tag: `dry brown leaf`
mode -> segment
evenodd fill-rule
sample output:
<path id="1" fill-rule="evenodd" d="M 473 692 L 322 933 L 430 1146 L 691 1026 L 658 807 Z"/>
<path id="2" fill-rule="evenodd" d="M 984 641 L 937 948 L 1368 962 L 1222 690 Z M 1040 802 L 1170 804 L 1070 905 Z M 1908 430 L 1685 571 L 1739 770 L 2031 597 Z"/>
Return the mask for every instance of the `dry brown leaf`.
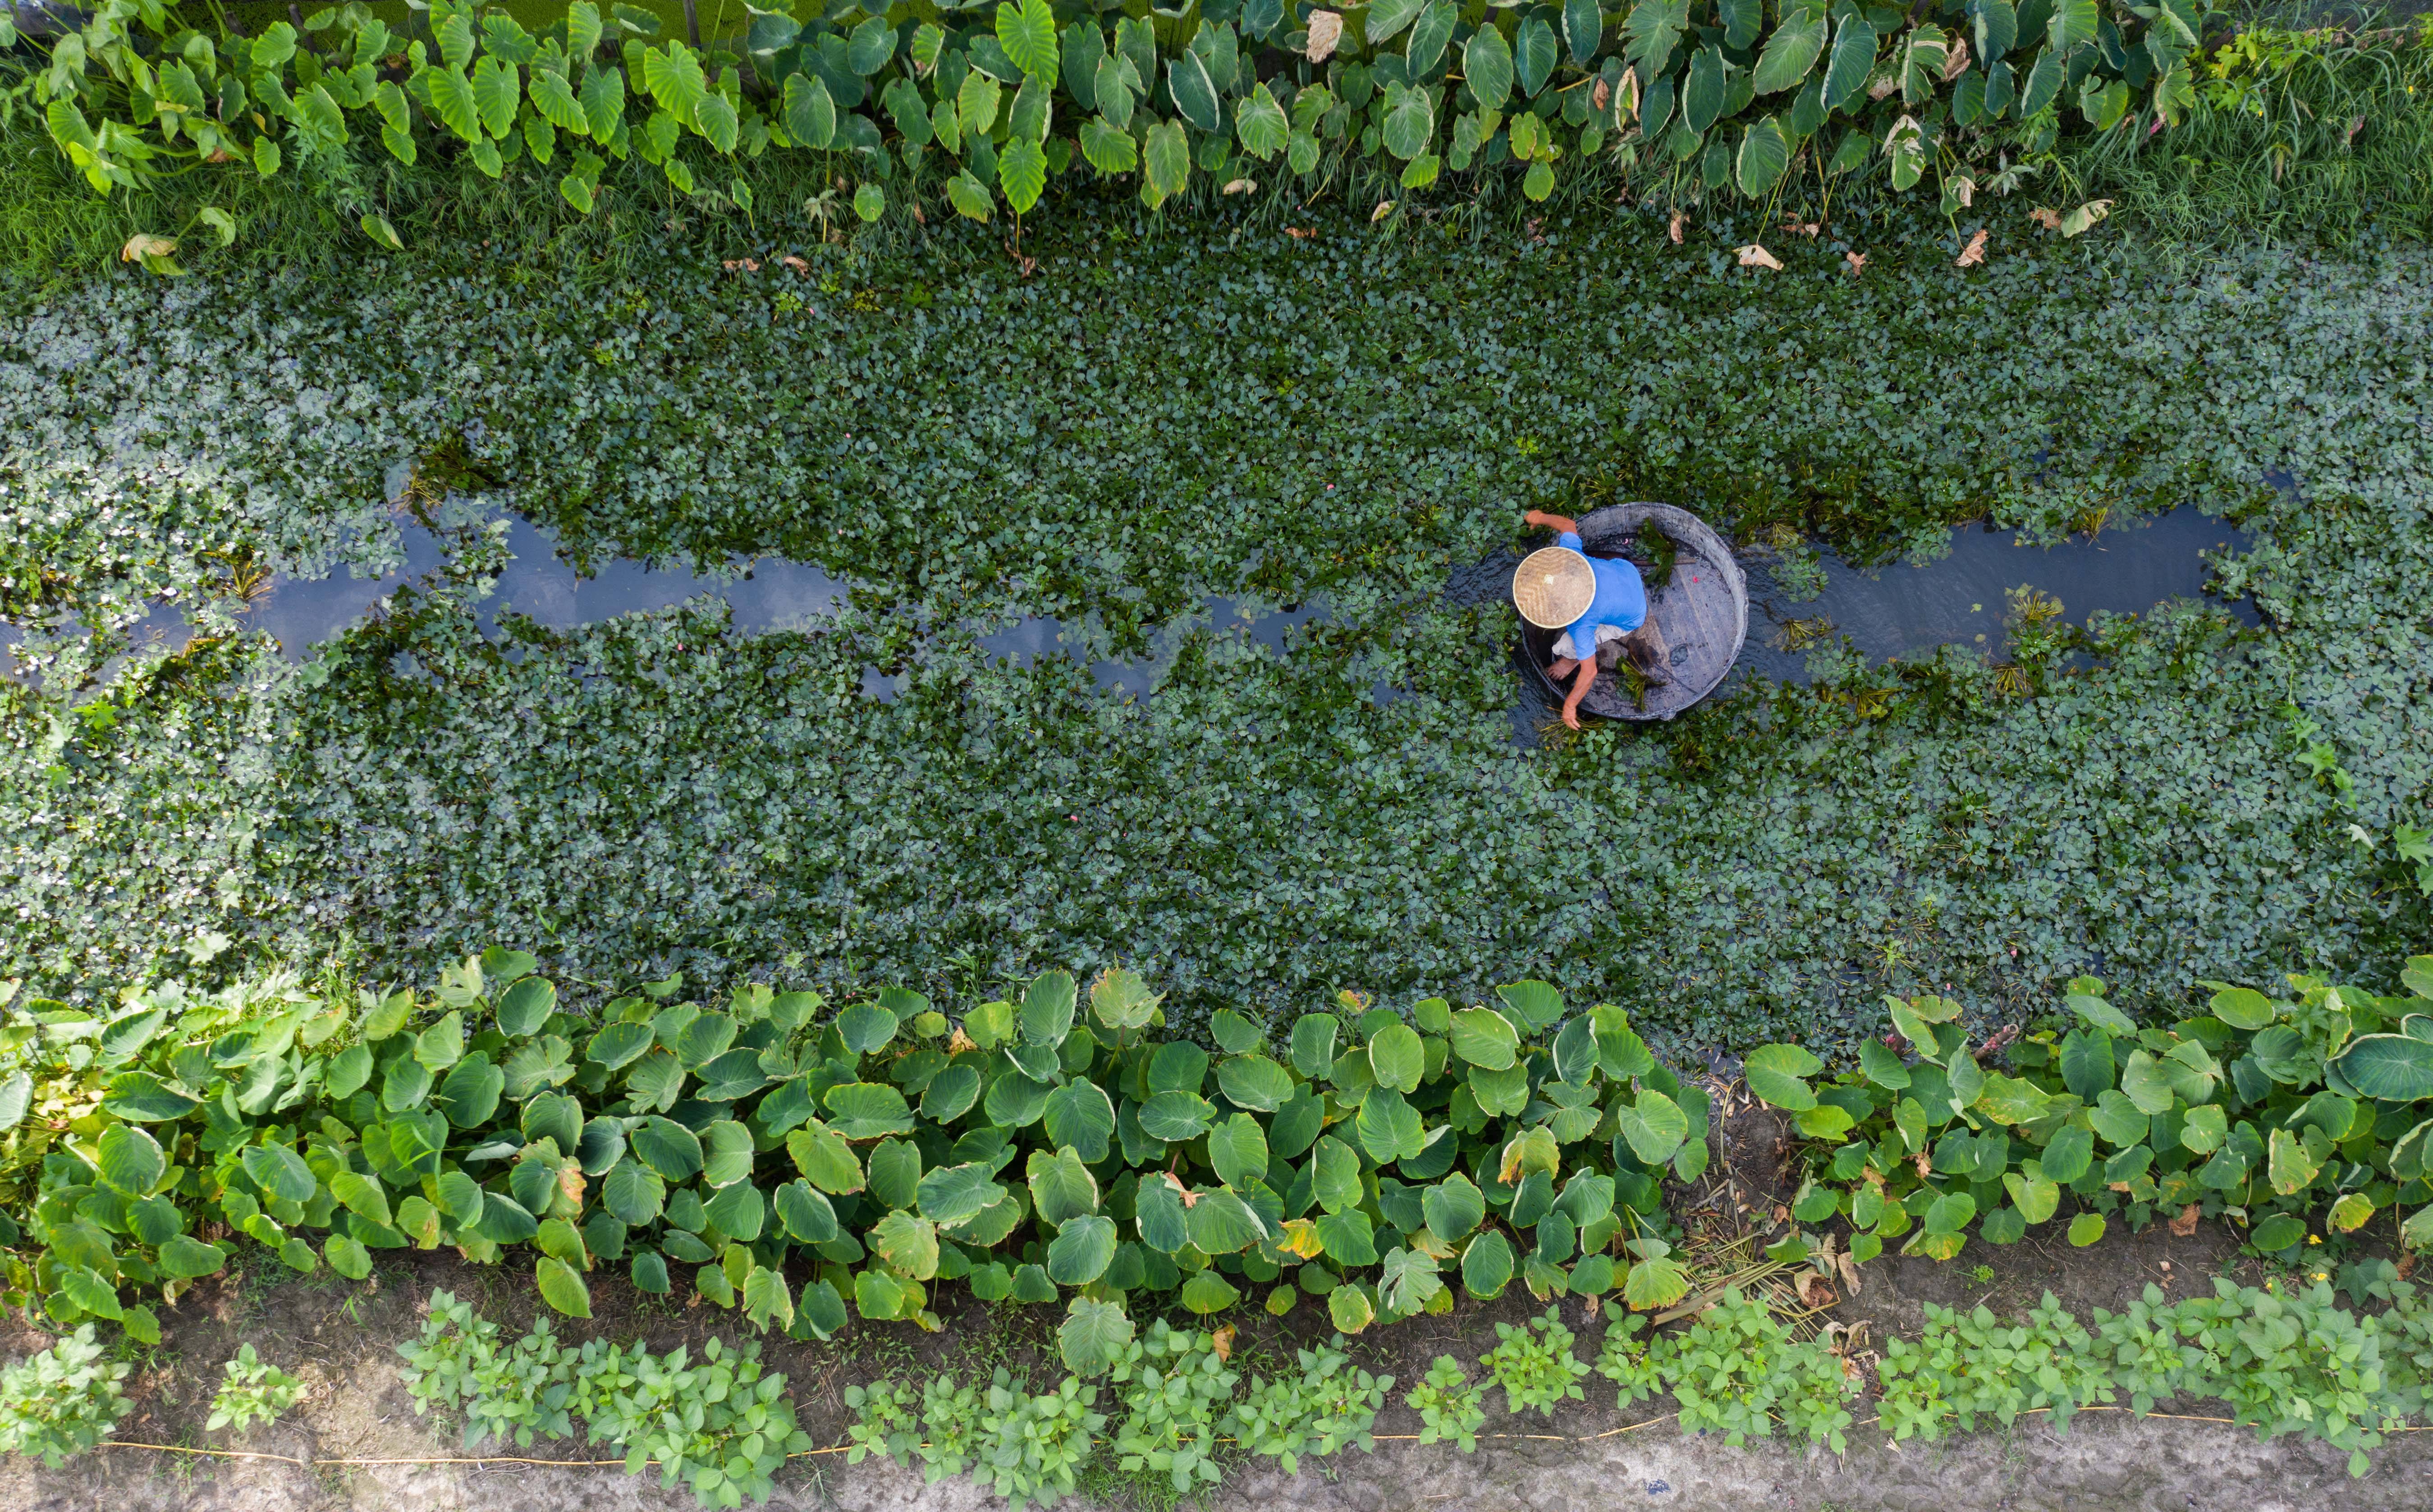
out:
<path id="1" fill-rule="evenodd" d="M 1821 232 L 1821 224 L 1817 222 L 1805 222 L 1791 220 L 1783 223 L 1780 229 L 1788 232 L 1803 235 L 1812 240 Z"/>
<path id="2" fill-rule="evenodd" d="M 1859 275 L 1863 269 L 1868 260 L 1864 254 L 1854 251 L 1846 251 L 1845 259 L 1847 271 L 1853 276 Z"/>
<path id="3" fill-rule="evenodd" d="M 1387 217 L 1393 211 L 1395 202 L 1389 198 L 1380 202 L 1371 213 L 1370 220 L 1373 225 Z"/>
<path id="4" fill-rule="evenodd" d="M 963 1028 L 959 1025 L 951 1032 L 947 1047 L 949 1057 L 966 1051 L 973 1051 L 978 1048 L 974 1041 L 967 1036 Z"/>
<path id="5" fill-rule="evenodd" d="M 1335 52 L 1342 32 L 1343 21 L 1339 13 L 1321 9 L 1313 11 L 1308 18 L 1306 56 L 1314 63 L 1322 62 Z"/>
<path id="6" fill-rule="evenodd" d="M 1948 85 L 1968 69 L 1972 60 L 1966 39 L 1955 36 L 1951 41 L 1939 81 Z"/>
<path id="7" fill-rule="evenodd" d="M 921 205 L 916 199 L 910 206 L 910 211 L 918 225 L 927 226 L 926 215 Z"/>
<path id="8" fill-rule="evenodd" d="M 2063 223 L 2063 218 L 2060 212 L 2049 207 L 2037 207 L 2029 212 L 2031 218 L 2046 230 L 2059 230 Z"/>
<path id="9" fill-rule="evenodd" d="M 1165 1179 L 1180 1196 L 1185 1210 L 1195 1207 L 1201 1195 L 1191 1189 L 1172 1172 L 1163 1173 Z"/>
<path id="10" fill-rule="evenodd" d="M 1221 1363 L 1229 1361 L 1231 1351 L 1237 1331 L 1234 1325 L 1228 1325 L 1214 1332 L 1212 1335 L 1212 1350 Z"/>
<path id="11" fill-rule="evenodd" d="M 178 246 L 176 239 L 146 233 L 137 233 L 129 238 L 121 250 L 122 262 L 138 263 L 148 257 L 159 256 L 165 257 L 174 253 Z"/>
<path id="12" fill-rule="evenodd" d="M 1988 230 L 1981 228 L 1974 234 L 1957 260 L 1955 265 L 1964 268 L 1982 264 L 1985 259 L 1985 250 L 1988 239 Z"/>
<path id="13" fill-rule="evenodd" d="M 1965 171 L 1954 176 L 1950 181 L 1951 197 L 1963 208 L 1972 208 L 1975 186 L 1974 178 Z"/>
<path id="14" fill-rule="evenodd" d="M 1668 232 L 1671 242 L 1675 245 L 1681 245 L 1683 241 L 1683 233 L 1682 229 L 1686 213 L 1676 210 L 1671 215 Z"/>
<path id="15" fill-rule="evenodd" d="M 784 265 L 801 275 L 808 275 L 810 270 L 810 264 L 799 256 L 790 254 L 782 260 Z"/>
<path id="16" fill-rule="evenodd" d="M 1286 227 L 1285 229 L 1287 235 L 1297 239 L 1307 239 L 1315 236 L 1317 232 L 1314 228 Z"/>
<path id="17" fill-rule="evenodd" d="M 1761 245 L 1752 244 L 1735 249 L 1738 259 L 1738 265 L 1744 267 L 1762 267 L 1779 272 L 1783 266 L 1778 259 Z"/>
<path id="18" fill-rule="evenodd" d="M 1931 1175 L 1931 1158 L 1927 1152 L 1921 1151 L 1913 1156 L 1912 1160 L 1919 1177 L 1924 1180 Z"/>
<path id="19" fill-rule="evenodd" d="M 1801 1305 L 1811 1307 L 1826 1307 L 1833 1305 L 1839 1300 L 1824 1278 L 1813 1271 L 1803 1271 L 1798 1274 L 1795 1287 Z"/>
<path id="20" fill-rule="evenodd" d="M 1607 81 L 1601 76 L 1595 80 L 1591 90 L 1591 113 L 1602 114 L 1608 110 L 1611 102 L 1611 90 Z"/>
<path id="21" fill-rule="evenodd" d="M 1859 1267 L 1847 1253 L 1835 1256 L 1836 1268 L 1849 1295 L 1856 1296 L 1861 1290 L 1861 1281 Z"/>
<path id="22" fill-rule="evenodd" d="M 578 1164 L 570 1161 L 557 1171 L 557 1184 L 575 1209 L 579 1211 L 583 1202 L 587 1184 L 585 1175 Z"/>
<path id="23" fill-rule="evenodd" d="M 753 272 L 759 272 L 760 265 L 757 261 L 748 258 L 723 261 L 721 265 L 724 271 L 733 272 L 739 270 Z"/>
<path id="24" fill-rule="evenodd" d="M 2411 1250 L 2402 1256 L 2395 1267 L 2397 1279 L 2406 1280 L 2410 1276 L 2417 1264 L 2417 1253 Z"/>
<path id="25" fill-rule="evenodd" d="M 1247 178 L 1243 178 L 1229 181 L 1222 187 L 1222 194 L 1229 195 L 1242 194 L 1254 193 L 1257 187 L 1255 181 Z"/>
<path id="26" fill-rule="evenodd" d="M 2175 1236 L 2187 1237 L 2193 1234 L 2200 1220 L 2201 1211 L 2199 1205 L 2191 1203 L 2185 1206 L 2181 1213 L 2169 1222 L 2169 1230 Z"/>
<path id="27" fill-rule="evenodd" d="M 1866 92 L 1871 100 L 1881 101 L 1899 90 L 1901 81 L 1898 72 L 1888 72 L 1873 79 Z"/>

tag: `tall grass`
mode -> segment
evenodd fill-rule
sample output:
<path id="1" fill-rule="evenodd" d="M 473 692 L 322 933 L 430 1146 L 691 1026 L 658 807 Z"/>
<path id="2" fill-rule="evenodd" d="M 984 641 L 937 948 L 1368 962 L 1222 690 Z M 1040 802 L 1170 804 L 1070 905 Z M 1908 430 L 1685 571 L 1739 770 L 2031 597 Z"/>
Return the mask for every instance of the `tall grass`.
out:
<path id="1" fill-rule="evenodd" d="M 2403 28 L 2362 24 L 2296 34 L 2256 25 L 2244 33 L 2241 44 L 2268 60 L 2266 68 L 2238 67 L 2220 78 L 2213 58 L 2199 60 L 2201 103 L 2178 127 L 2151 134 L 2130 124 L 2094 139 L 2065 144 L 2054 164 L 2065 185 L 2080 199 L 2108 198 L 2145 233 L 2162 240 L 2201 245 L 2253 239 L 2309 239 L 2336 244 L 2433 235 L 2433 17 Z"/>

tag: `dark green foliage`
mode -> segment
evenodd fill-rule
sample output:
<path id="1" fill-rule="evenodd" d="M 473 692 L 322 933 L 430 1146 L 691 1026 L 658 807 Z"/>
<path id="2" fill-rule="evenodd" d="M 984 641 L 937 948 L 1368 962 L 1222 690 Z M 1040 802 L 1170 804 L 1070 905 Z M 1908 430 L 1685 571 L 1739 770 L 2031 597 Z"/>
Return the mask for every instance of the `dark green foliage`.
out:
<path id="1" fill-rule="evenodd" d="M 1025 0 L 916 18 L 854 5 L 808 20 L 757 11 L 738 33 L 664 40 L 588 0 L 519 14 L 468 0 L 438 0 L 393 22 L 352 8 L 205 33 L 159 9 L 105 8 L 67 37 L 34 39 L 0 57 L 0 115 L 23 148 L 47 147 L 46 174 L 156 210 L 171 182 L 175 220 L 138 228 L 119 255 L 161 276 L 178 276 L 183 255 L 247 234 L 251 184 L 301 178 L 309 188 L 283 206 L 359 248 L 404 249 L 389 200 L 400 168 L 437 180 L 437 198 L 479 199 L 493 181 L 587 217 L 625 195 L 757 216 L 770 184 L 763 159 L 808 169 L 821 219 L 872 222 L 921 204 L 981 222 L 1035 212 L 1053 179 L 1136 197 L 1147 207 L 1259 192 L 1278 205 L 1338 190 L 1357 204 L 1470 200 L 1516 179 L 1526 200 L 1601 199 L 1616 181 L 1672 202 L 1756 201 L 1883 183 L 1897 195 L 1933 184 L 1947 217 L 1969 210 L 1978 192 L 2010 193 L 2061 147 L 2108 169 L 2135 165 L 2152 134 L 2204 117 L 2240 151 L 2230 171 L 2304 176 L 2300 205 L 2340 192 L 2402 224 L 2423 224 L 2426 178 L 2405 151 L 2424 137 L 2411 85 L 2426 77 L 2422 28 L 2359 37 L 2265 30 L 2263 45 L 2206 53 L 2207 13 L 2188 0 L 2103 16 L 2080 3 L 2028 29 L 1958 4 L 1829 12 L 1822 0 L 1778 8 L 1770 31 L 1759 0 L 1734 0 L 1711 28 L 1682 0 L 1642 0 L 1612 29 L 1585 3 L 1551 15 L 1426 6 L 1367 39 L 1358 25 L 1314 50 L 1280 7 L 1148 20 Z M 2357 161 L 2346 102 L 2364 95 L 2408 121 Z M 2186 196 L 2190 153 L 2169 150 L 2159 179 Z M 39 215 L 23 216 L 24 240 L 59 240 Z M 2265 120 L 2264 136 L 2224 123 Z"/>
<path id="2" fill-rule="evenodd" d="M 299 1272 L 328 1264 L 361 1280 L 372 1249 L 451 1245 L 478 1263 L 530 1264 L 541 1300 L 562 1315 L 591 1316 L 586 1272 L 625 1255 L 638 1285 L 663 1292 L 675 1281 L 761 1327 L 825 1339 L 859 1316 L 938 1327 L 931 1288 L 964 1278 L 985 1301 L 1072 1302 L 1059 1343 L 1070 1366 L 1092 1378 L 1132 1358 L 1126 1293 L 1174 1293 L 1193 1312 L 1218 1313 L 1291 1267 L 1348 1331 L 1451 1308 L 1448 1275 L 1483 1244 L 1508 1257 L 1519 1233 L 1522 1281 L 1537 1295 L 1613 1290 L 1638 1255 L 1663 1255 L 1658 1174 L 1703 1169 L 1706 1096 L 1655 1063 L 1603 1080 L 1594 1062 L 1557 1072 L 1562 1000 L 1541 982 L 1504 990 L 1544 1010 L 1548 1024 L 1517 1039 L 1516 1106 L 1491 1116 L 1472 1095 L 1468 1041 L 1421 1040 L 1391 1011 L 1365 1016 L 1342 1059 L 1290 1086 L 1274 1112 L 1240 1105 L 1214 1079 L 1228 1110 L 1222 1129 L 1166 1127 L 1157 1109 L 1208 1081 L 1209 1055 L 1189 1042 L 1149 1040 L 1157 1003 L 1138 977 L 1114 970 L 1092 981 L 1079 1023 L 1072 977 L 1050 972 L 1024 993 L 1026 1031 L 1073 1051 L 1036 1066 L 999 1035 L 1012 1003 L 978 1005 L 957 1025 L 927 1007 L 883 1037 L 874 1025 L 921 1001 L 897 988 L 833 1013 L 816 994 L 747 986 L 719 1000 L 676 1002 L 673 979 L 608 1001 L 598 1021 L 521 1012 L 536 995 L 531 955 L 496 948 L 445 969 L 434 994 L 302 993 L 285 977 L 199 1001 L 166 988 L 122 1015 L 149 1025 L 109 1063 L 28 1042 L 11 1048 L 55 1096 L 100 1107 L 91 1155 L 39 1141 L 10 1147 L 11 1218 L 41 1248 L 36 1267 L 11 1262 L 8 1300 L 40 1304 L 63 1322 L 137 1317 L 120 1295 L 218 1268 L 172 1261 L 184 1232 L 224 1222 Z M 1004 1087 L 1034 1085 L 1031 1073 L 1109 1101 L 1122 1147 L 1087 1160 Z M 509 1068 L 494 1116 L 464 1125 L 432 1111 L 425 1062 L 459 1048 Z M 988 1086 L 954 1116 L 915 1117 L 898 1088 L 960 1067 Z M 434 1317 L 427 1371 L 453 1380 L 486 1336 L 468 1318 Z M 1408 1038 L 1425 1068 L 1404 1093 L 1373 1083 L 1370 1051 Z M 610 1041 L 605 1024 L 647 1028 L 654 1047 L 620 1069 L 571 1050 Z M 1643 1162 L 1608 1126 L 1624 1110 L 1672 1128 L 1675 1146 Z M 1308 1146 L 1271 1131 L 1314 1103 L 1337 1129 L 1297 1164 L 1273 1151 Z M 192 1093 L 196 1107 L 171 1119 L 121 1100 L 137 1077 Z M 536 1413 L 550 1371 L 546 1338 L 491 1362 L 527 1384 Z M 546 1418 L 493 1423 L 473 1417 L 468 1436 L 553 1431 Z M 717 1066 L 740 1052 L 763 1079 L 740 1094 Z M 378 1091 L 333 1068 L 352 1058 L 379 1067 Z M 1620 1010 L 1602 1006 L 1580 1021 L 1626 1034 Z"/>
<path id="3" fill-rule="evenodd" d="M 1190 1021 L 1227 1005 L 1286 1018 L 1344 985 L 1419 997 L 1540 973 L 1675 1037 L 1838 1039 L 1884 988 L 2025 1002 L 2100 962 L 2141 1011 L 2191 977 L 2391 958 L 2421 926 L 2423 900 L 2339 827 L 2419 824 L 2428 776 L 2421 603 L 2426 307 L 2419 261 L 2328 267 L 2258 253 L 2172 279 L 2084 244 L 1958 273 L 1929 240 L 1889 243 L 1855 280 L 1822 248 L 1778 277 L 1731 269 L 1727 244 L 1676 249 L 1636 222 L 1495 251 L 1332 226 L 1319 238 L 1147 243 L 1114 213 L 1030 242 L 1043 271 L 1025 280 L 996 248 L 942 239 L 912 262 L 822 253 L 809 272 L 718 273 L 680 259 L 606 292 L 454 253 L 451 269 L 175 286 L 126 278 L 12 308 L 5 358 L 12 432 L 0 530 L 43 574 L 9 573 L 11 612 L 121 614 L 172 586 L 226 638 L 82 688 L 104 646 L 60 642 L 43 691 L 0 690 L 16 739 L 0 759 L 9 932 L 0 969 L 52 997 L 103 995 L 176 948 L 204 976 L 343 950 L 381 971 L 421 971 L 511 929 L 573 977 L 774 970 L 798 952 L 812 981 L 893 976 L 969 998 L 1047 961 L 1144 965 Z M 2257 548 L 2223 570 L 2295 634 L 2252 637 L 2183 610 L 2035 639 L 1999 674 L 1967 648 L 1898 668 L 1812 653 L 1824 692 L 1731 698 L 1660 732 L 1598 731 L 1534 759 L 1509 751 L 1508 611 L 1443 602 L 1447 569 L 1509 543 L 1522 507 L 1665 497 L 1743 534 L 1794 520 L 1866 557 L 1934 546 L 1948 520 L 1980 512 L 2056 533 L 2100 504 L 2156 508 L 2192 496 L 2241 512 Z M 383 476 L 417 456 L 423 478 L 530 510 L 581 557 L 793 554 L 864 586 L 834 627 L 729 643 L 699 609 L 485 642 L 468 588 L 409 600 L 298 671 L 250 659 L 220 558 L 307 565 L 383 550 Z M 1215 635 L 1184 640 L 1155 700 L 1117 703 L 1067 665 L 985 667 L 964 628 L 1045 612 L 1083 629 L 1085 654 L 1141 652 L 1211 593 L 1333 606 L 1283 663 Z M 2294 688 L 2355 774 L 2351 810 L 2282 756 L 2277 709 Z M 892 706 L 860 694 L 869 667 L 910 677 Z M 2305 501 L 2254 486 L 2275 466 L 2305 479 Z"/>
<path id="4" fill-rule="evenodd" d="M 1750 1051 L 1746 1075 L 1752 1094 L 1789 1110 L 1817 1144 L 1818 1184 L 1802 1192 L 1795 1215 L 1812 1225 L 1839 1214 L 1852 1222 L 1851 1254 L 1863 1263 L 1897 1241 L 1903 1252 L 1951 1259 L 1975 1230 L 1989 1244 L 2011 1244 L 2067 1212 L 2071 1243 L 2085 1246 L 2104 1235 L 2112 1213 L 2139 1229 L 2157 1218 L 2230 1214 L 2245 1224 L 2251 1248 L 2287 1259 L 2388 1215 L 2406 1247 L 2433 1249 L 2433 1185 L 2425 1162 L 2433 1130 L 2433 954 L 2407 960 L 2393 995 L 2292 975 L 2286 997 L 2215 981 L 2204 1012 L 2140 1029 L 2110 1004 L 2092 977 L 2067 984 L 2068 1020 L 2036 1027 L 2001 1055 L 1972 1049 L 1956 1003 L 1936 997 L 1887 998 L 1892 1028 L 1916 1059 L 1871 1054 L 1822 1092 L 1760 1066 L 1779 1045 Z"/>

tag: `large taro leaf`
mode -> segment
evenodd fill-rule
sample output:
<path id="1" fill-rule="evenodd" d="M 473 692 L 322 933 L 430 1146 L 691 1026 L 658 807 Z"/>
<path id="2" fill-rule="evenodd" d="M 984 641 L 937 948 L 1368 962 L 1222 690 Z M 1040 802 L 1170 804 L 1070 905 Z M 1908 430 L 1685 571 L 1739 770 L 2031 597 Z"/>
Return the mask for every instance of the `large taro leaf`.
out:
<path id="1" fill-rule="evenodd" d="M 1060 1353 L 1073 1374 L 1087 1379 L 1103 1374 L 1123 1358 L 1133 1339 L 1133 1326 L 1121 1302 L 1077 1297 L 1070 1302 L 1066 1318 L 1058 1328 Z"/>

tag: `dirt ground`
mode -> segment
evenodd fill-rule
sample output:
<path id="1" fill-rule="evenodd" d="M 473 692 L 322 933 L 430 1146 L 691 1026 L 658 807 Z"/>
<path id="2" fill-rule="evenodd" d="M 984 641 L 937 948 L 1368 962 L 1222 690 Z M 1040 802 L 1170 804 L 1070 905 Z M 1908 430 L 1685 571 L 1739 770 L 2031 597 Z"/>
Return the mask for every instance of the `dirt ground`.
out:
<path id="1" fill-rule="evenodd" d="M 1496 1392 L 1477 1453 L 1383 1437 L 1418 1431 L 1399 1396 L 1438 1352 L 1472 1362 L 1495 1344 L 1494 1326 L 1544 1309 L 1516 1293 L 1385 1329 L 1353 1343 L 1362 1365 L 1403 1382 L 1378 1424 L 1379 1445 L 1285 1478 L 1265 1463 L 1234 1467 L 1209 1507 L 1332 1512 L 1671 1507 L 1809 1512 L 2118 1509 L 2152 1512 L 2318 1512 L 2433 1506 L 2433 1434 L 2401 1436 L 2374 1454 L 2371 1475 L 2352 1481 L 2341 1453 L 2213 1424 L 2089 1412 L 2060 1436 L 2041 1418 L 1931 1446 L 1891 1447 L 1860 1405 L 1846 1455 L 1685 1436 L 1643 1402 L 1624 1417 L 1601 1377 L 1554 1420 L 1507 1419 Z M 137 1405 L 115 1437 L 145 1444 L 252 1450 L 305 1462 L 219 1460 L 139 1449 L 99 1450 L 54 1472 L 24 1459 L 0 1460 L 0 1506 L 26 1512 L 521 1512 L 536 1506 L 680 1511 L 692 1498 L 621 1470 L 506 1464 L 338 1465 L 331 1461 L 461 1456 L 453 1428 L 417 1416 L 398 1379 L 395 1345 L 417 1334 L 430 1293 L 445 1287 L 471 1300 L 511 1334 L 530 1325 L 533 1290 L 520 1270 L 469 1266 L 450 1254 L 391 1253 L 367 1285 L 259 1268 L 209 1281 L 163 1316 L 164 1341 L 128 1382 Z M 2022 1310 L 2050 1289 L 2075 1313 L 2121 1305 L 2151 1282 L 2184 1297 L 2237 1263 L 2236 1240 L 2220 1223 L 2182 1237 L 2157 1227 L 2075 1250 L 2056 1234 L 2000 1249 L 1975 1243 L 1949 1264 L 1886 1256 L 1862 1270 L 1862 1288 L 1831 1312 L 1875 1340 L 1918 1329 L 1926 1303 Z M 944 1333 L 858 1323 L 829 1345 L 764 1342 L 815 1443 L 842 1441 L 845 1385 L 889 1374 L 909 1379 L 948 1365 L 983 1374 L 997 1363 L 1054 1380 L 1053 1309 L 991 1310 L 946 1287 Z M 926 1487 L 912 1471 L 830 1455 L 796 1460 L 771 1504 L 793 1512 L 958 1512 L 1000 1504 L 961 1479 Z M 644 1338 L 655 1350 L 747 1334 L 737 1315 L 645 1296 L 605 1273 L 593 1279 L 594 1319 L 556 1321 L 566 1340 Z M 1717 1132 L 1718 1178 L 1680 1215 L 1695 1224 L 1744 1205 L 1761 1214 L 1784 1196 L 1778 1127 L 1762 1109 L 1727 1119 Z M 239 1444 L 202 1428 L 223 1362 L 244 1343 L 310 1383 L 308 1398 L 286 1419 Z M 1245 1308 L 1235 1359 L 1253 1372 L 1330 1329 L 1308 1303 L 1282 1320 Z M 1166 1506 L 1131 1483 L 1109 1479 L 1085 1487 L 1097 1506 Z M 1578 1298 L 1560 1304 L 1584 1357 L 1593 1356 L 1604 1328 Z M 503 1452 L 559 1461 L 610 1456 L 567 1440 Z M 0 1356 L 19 1357 L 46 1341 L 13 1319 L 0 1331 Z M 2212 1403 L 2172 1403 L 2164 1410 L 2204 1415 Z"/>

